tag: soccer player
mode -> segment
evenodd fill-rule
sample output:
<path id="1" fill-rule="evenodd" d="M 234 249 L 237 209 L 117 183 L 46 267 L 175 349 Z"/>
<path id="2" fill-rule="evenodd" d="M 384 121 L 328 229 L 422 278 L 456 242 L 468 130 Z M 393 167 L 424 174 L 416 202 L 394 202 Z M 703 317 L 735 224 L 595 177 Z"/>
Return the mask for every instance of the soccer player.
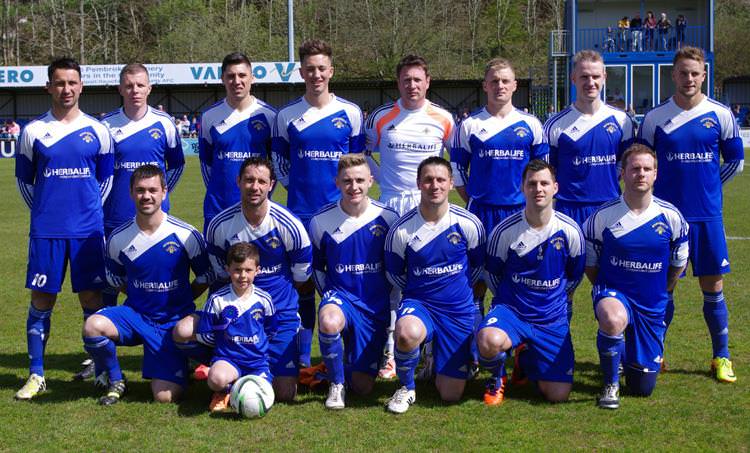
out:
<path id="1" fill-rule="evenodd" d="M 601 206 L 585 223 L 583 229 L 586 240 L 586 275 L 594 286 L 592 291 L 595 313 L 598 323 L 597 346 L 605 386 L 597 402 L 600 408 L 615 409 L 619 408 L 619 366 L 623 365 L 627 389 L 633 395 L 648 396 L 653 392 L 661 365 L 663 353 L 664 318 L 668 301 L 668 292 L 673 290 L 687 262 L 688 254 L 688 224 L 677 209 L 671 204 L 652 196 L 654 182 L 657 177 L 657 162 L 655 153 L 644 145 L 635 143 L 622 155 L 623 196 Z"/>
<path id="2" fill-rule="evenodd" d="M 472 300 L 472 286 L 482 272 L 485 253 L 485 231 L 478 218 L 462 208 L 450 204 L 448 200 L 449 191 L 454 187 L 450 162 L 434 156 L 426 159 L 419 165 L 417 175 L 421 196 L 419 206 L 402 216 L 391 228 L 386 239 L 385 266 L 388 278 L 404 292 L 395 328 L 396 348 L 395 355 L 397 374 L 402 385 L 387 403 L 387 409 L 394 413 L 405 413 L 415 400 L 414 371 L 419 360 L 419 346 L 424 340 L 433 342 L 435 384 L 443 401 L 459 401 L 464 390 L 470 358 L 470 346 L 474 331 L 474 306 Z"/>
<path id="3" fill-rule="evenodd" d="M 120 73 L 119 91 L 123 101 L 123 106 L 105 116 L 102 121 L 108 127 L 114 142 L 114 174 L 112 190 L 104 205 L 104 226 L 106 238 L 117 227 L 132 219 L 135 214 L 135 209 L 130 198 L 129 180 L 134 170 L 147 163 L 158 166 L 166 173 L 168 194 L 174 190 L 182 173 L 185 163 L 179 134 L 169 115 L 150 107 L 147 102 L 151 89 L 148 71 L 142 64 L 134 63 L 123 67 Z M 117 291 L 109 288 L 103 292 L 104 303 L 109 307 L 117 304 Z M 169 208 L 168 196 L 164 202 L 163 210 L 168 214 Z"/>
<path id="4" fill-rule="evenodd" d="M 199 144 L 199 156 L 201 164 L 201 170 L 206 190 L 203 209 L 204 213 L 204 233 L 212 218 L 225 209 L 237 203 L 240 197 L 235 181 L 240 167 L 244 160 L 250 157 L 270 158 L 271 134 L 277 110 L 251 95 L 251 86 L 254 79 L 250 60 L 243 53 L 233 52 L 224 57 L 221 68 L 221 79 L 225 89 L 226 98 L 205 110 L 201 117 Z"/>
<path id="5" fill-rule="evenodd" d="M 309 238 L 301 222 L 286 208 L 271 201 L 268 197 L 276 181 L 275 173 L 271 163 L 265 159 L 254 157 L 245 160 L 240 168 L 236 181 L 241 194 L 240 202 L 217 215 L 208 226 L 207 239 L 212 266 L 220 281 L 225 283 L 229 278 L 225 269 L 227 252 L 231 245 L 238 242 L 247 242 L 258 248 L 261 263 L 254 285 L 270 294 L 276 311 L 277 331 L 270 340 L 268 350 L 270 370 L 273 376 L 273 384 L 276 400 L 289 402 L 295 398 L 298 372 L 296 335 L 300 325 L 298 314 L 298 289 L 310 279 L 312 254 Z M 195 335 L 201 314 L 195 313 L 182 320 L 175 329 L 174 338 L 180 348 L 187 354 L 200 360 L 205 352 Z"/>
<path id="6" fill-rule="evenodd" d="M 20 138 L 15 171 L 19 189 L 31 212 L 29 248 L 26 287 L 31 290 L 31 301 L 26 325 L 28 353 L 30 360 L 30 375 L 26 383 L 15 395 L 15 399 L 28 400 L 46 389 L 43 366 L 45 346 L 50 333 L 51 315 L 69 263 L 73 291 L 77 293 L 84 315 L 84 320 L 102 306 L 100 291 L 105 287 L 103 221 L 102 200 L 106 199 L 111 187 L 113 168 L 112 140 L 105 126 L 79 110 L 79 100 L 82 89 L 80 65 L 72 59 L 62 58 L 49 64 L 46 90 L 51 95 L 51 110 L 26 125 Z"/>
<path id="7" fill-rule="evenodd" d="M 269 339 L 275 334 L 276 328 L 274 309 L 270 294 L 254 285 L 253 282 L 260 268 L 260 257 L 257 247 L 245 242 L 232 244 L 227 253 L 225 271 L 229 276 L 230 284 L 210 295 L 201 316 L 196 336 L 203 342 L 215 348 L 207 381 L 209 388 L 215 392 L 209 406 L 210 412 L 222 412 L 229 411 L 229 394 L 233 383 L 241 376 L 252 375 L 264 377 L 271 383 L 272 377 L 268 364 L 267 354 Z"/>
<path id="8" fill-rule="evenodd" d="M 503 402 L 506 381 L 504 366 L 507 351 L 523 343 L 526 348 L 517 352 L 516 362 L 522 366 L 526 376 L 537 383 L 542 395 L 552 403 L 566 400 L 572 388 L 574 361 L 574 355 L 567 315 L 567 293 L 577 286 L 583 276 L 585 261 L 583 234 L 577 224 L 571 219 L 553 209 L 552 202 L 558 188 L 553 168 L 543 160 L 531 160 L 522 173 L 522 189 L 526 204 L 524 210 L 510 216 L 496 227 L 489 236 L 485 268 L 488 282 L 494 293 L 492 308 L 478 329 L 477 338 L 481 365 L 492 373 L 483 399 L 486 405 L 498 405 Z"/>
<path id="9" fill-rule="evenodd" d="M 514 107 L 511 99 L 517 87 L 514 69 L 508 59 L 496 58 L 486 64 L 482 87 L 487 96 L 488 104 L 460 123 L 454 135 L 451 153 L 451 161 L 454 170 L 457 191 L 467 205 L 467 209 L 480 219 L 487 232 L 491 232 L 503 219 L 524 208 L 524 197 L 522 190 L 522 173 L 530 159 L 548 159 L 549 148 L 544 139 L 542 126 L 537 118 Z M 486 284 L 481 280 L 474 289 L 477 312 L 476 324 L 482 321 Z"/>
<path id="10" fill-rule="evenodd" d="M 334 183 L 339 158 L 346 153 L 358 153 L 364 151 L 363 116 L 359 107 L 329 92 L 329 83 L 334 73 L 331 45 L 319 40 L 307 40 L 299 48 L 299 56 L 301 63 L 300 74 L 305 83 L 305 94 L 281 109 L 278 114 L 273 133 L 273 160 L 281 183 L 288 190 L 287 207 L 297 216 L 307 228 L 313 215 L 324 206 L 336 200 L 339 194 Z M 315 289 L 311 280 L 300 289 L 300 315 L 302 322 L 302 329 L 299 334 L 299 354 L 298 361 L 301 368 L 309 367 L 313 331 L 315 324 Z"/>
<path id="11" fill-rule="evenodd" d="M 431 79 L 426 59 L 416 55 L 406 55 L 396 66 L 397 85 L 400 97 L 397 101 L 386 104 L 373 111 L 366 122 L 366 148 L 371 169 L 381 188 L 380 201 L 402 215 L 419 204 L 421 190 L 415 185 L 417 167 L 426 158 L 432 156 L 442 156 L 444 150 L 449 150 L 455 123 L 451 114 L 426 98 Z M 396 315 L 395 306 L 391 310 L 391 321 L 389 326 L 387 347 L 379 377 L 390 379 L 395 377 L 393 354 L 394 350 L 393 332 Z M 430 346 L 426 350 L 425 366 L 427 375 L 431 374 Z M 371 157 L 372 153 L 380 153 L 379 166 Z"/>
<path id="12" fill-rule="evenodd" d="M 161 206 L 167 194 L 165 174 L 158 166 L 148 164 L 135 169 L 130 180 L 131 196 L 136 208 L 135 218 L 115 229 L 107 241 L 107 277 L 110 284 L 126 292 L 127 297 L 123 305 L 101 309 L 87 320 L 83 328 L 84 345 L 99 369 L 105 370 L 109 379 L 107 391 L 99 400 L 100 405 L 111 405 L 119 402 L 127 389 L 114 347 L 144 345 L 142 377 L 151 379 L 151 388 L 154 400 L 158 402 L 174 402 L 180 395 L 186 383 L 187 361 L 171 339 L 171 331 L 176 322 L 195 310 L 194 299 L 204 292 L 211 277 L 205 241 L 195 228 L 163 212 Z M 196 276 L 194 282 L 189 281 L 191 268 Z"/>
<path id="13" fill-rule="evenodd" d="M 386 339 L 386 328 L 389 323 L 391 286 L 386 278 L 383 264 L 384 246 L 386 235 L 391 225 L 398 217 L 396 212 L 366 196 L 374 181 L 365 156 L 361 154 L 351 154 L 340 157 L 336 182 L 341 194 L 340 200 L 323 208 L 310 222 L 310 232 L 313 249 L 313 268 L 316 285 L 322 297 L 319 309 L 319 341 L 321 353 L 327 368 L 330 385 L 325 407 L 329 409 L 343 409 L 345 405 L 345 372 L 352 390 L 359 394 L 367 394 L 372 390 Z M 342 344 L 342 336 L 346 347 L 346 361 Z"/>
<path id="14" fill-rule="evenodd" d="M 718 382 L 736 382 L 728 346 L 728 311 L 723 292 L 723 274 L 731 272 L 722 216 L 722 186 L 743 170 L 744 152 L 736 121 L 730 109 L 706 96 L 700 91 L 705 79 L 705 59 L 702 49 L 686 46 L 676 52 L 673 61 L 672 79 L 675 85 L 675 95 L 645 115 L 638 139 L 655 149 L 662 168 L 654 189 L 655 195 L 674 204 L 683 214 L 690 224 L 690 258 L 694 275 L 698 277 L 704 300 L 703 311 L 711 338 L 713 352 L 711 370 Z M 668 326 L 672 319 L 674 304 L 671 293 L 665 321 Z"/>
<path id="15" fill-rule="evenodd" d="M 635 125 L 625 112 L 603 103 L 600 97 L 602 88 L 606 78 L 606 72 L 601 55 L 594 50 L 582 50 L 574 55 L 571 81 L 576 87 L 576 99 L 573 104 L 548 120 L 544 126 L 544 134 L 549 146 L 549 162 L 556 170 L 559 188 L 554 209 L 574 219 L 580 226 L 603 203 L 617 197 L 620 192 L 617 163 L 622 153 L 634 141 Z M 572 317 L 573 299 L 570 293 L 568 316 Z"/>

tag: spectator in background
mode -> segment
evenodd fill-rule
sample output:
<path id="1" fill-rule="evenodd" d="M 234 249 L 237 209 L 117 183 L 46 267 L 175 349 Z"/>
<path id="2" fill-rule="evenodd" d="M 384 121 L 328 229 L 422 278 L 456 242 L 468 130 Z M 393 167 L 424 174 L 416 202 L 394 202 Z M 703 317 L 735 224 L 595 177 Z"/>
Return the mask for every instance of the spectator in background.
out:
<path id="1" fill-rule="evenodd" d="M 643 34 L 642 29 L 642 21 L 639 13 L 636 13 L 630 21 L 630 30 L 632 42 L 631 44 L 631 48 L 633 52 L 639 51 L 639 52 L 643 50 L 642 43 Z"/>
<path id="2" fill-rule="evenodd" d="M 657 22 L 653 12 L 651 11 L 647 11 L 646 18 L 643 24 L 643 29 L 645 30 L 646 46 L 647 50 L 654 51 L 656 46 L 654 36 Z"/>
<path id="3" fill-rule="evenodd" d="M 618 47 L 619 51 L 625 51 L 627 47 L 628 33 L 630 26 L 629 20 L 627 16 L 623 16 L 623 18 L 618 21 L 619 39 Z"/>
<path id="4" fill-rule="evenodd" d="M 685 41 L 687 22 L 685 16 L 682 14 L 678 14 L 675 24 L 676 38 L 676 48 L 679 49 L 684 45 Z"/>
<path id="5" fill-rule="evenodd" d="M 159 111 L 165 112 L 165 109 L 163 105 L 161 104 L 159 104 L 156 106 L 157 110 L 161 110 Z"/>
<path id="6" fill-rule="evenodd" d="M 182 116 L 178 121 L 176 124 L 180 133 L 181 138 L 182 137 L 188 137 L 190 133 L 190 125 L 191 123 L 187 116 L 188 115 L 182 115 Z"/>
<path id="7" fill-rule="evenodd" d="M 603 48 L 604 52 L 615 52 L 615 43 L 614 32 L 612 27 L 608 27 L 606 36 L 603 42 Z"/>
<path id="8" fill-rule="evenodd" d="M 549 104 L 544 118 L 544 122 L 545 122 L 551 118 L 555 113 L 555 107 L 553 104 Z"/>
<path id="9" fill-rule="evenodd" d="M 189 128 L 189 137 L 193 138 L 197 138 L 198 134 L 198 119 L 197 115 L 193 115 Z"/>
<path id="10" fill-rule="evenodd" d="M 661 17 L 657 24 L 658 35 L 659 37 L 659 41 L 661 44 L 661 50 L 668 50 L 668 38 L 669 32 L 672 26 L 671 22 L 667 17 L 666 13 L 662 12 Z"/>
<path id="11" fill-rule="evenodd" d="M 12 119 L 10 119 L 6 121 L 6 131 L 10 136 L 10 137 L 14 139 L 18 139 L 19 135 L 20 135 L 21 129 L 18 123 L 17 123 Z"/>

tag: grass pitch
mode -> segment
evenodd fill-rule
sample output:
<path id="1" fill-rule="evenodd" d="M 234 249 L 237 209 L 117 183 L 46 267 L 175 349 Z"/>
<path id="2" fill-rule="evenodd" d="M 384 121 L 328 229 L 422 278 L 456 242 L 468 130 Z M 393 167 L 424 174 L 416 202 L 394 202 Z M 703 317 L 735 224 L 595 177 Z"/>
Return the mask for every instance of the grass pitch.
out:
<path id="1" fill-rule="evenodd" d="M 750 177 L 743 174 L 726 187 L 725 218 L 729 242 L 733 273 L 726 279 L 725 292 L 730 309 L 730 346 L 739 379 L 736 385 L 717 384 L 709 375 L 710 341 L 702 316 L 702 297 L 695 278 L 685 278 L 677 287 L 675 317 L 667 339 L 666 357 L 670 370 L 662 374 L 652 398 L 624 397 L 619 411 L 603 411 L 594 406 L 601 382 L 595 345 L 596 328 L 589 295 L 590 285 L 585 283 L 577 290 L 572 335 L 576 353 L 575 385 L 569 403 L 548 405 L 530 388 L 509 388 L 503 406 L 489 409 L 481 403 L 482 380 L 469 382 L 463 401 L 452 406 L 441 403 L 432 383 L 417 383 L 417 403 L 403 416 L 394 416 L 383 411 L 383 404 L 396 388 L 394 382 L 379 382 L 372 396 L 363 399 L 349 394 L 345 411 L 333 413 L 323 409 L 324 394 L 303 393 L 295 404 L 276 404 L 266 418 L 258 420 L 210 416 L 206 410 L 211 394 L 204 383 L 191 383 L 181 404 L 161 405 L 151 403 L 149 384 L 140 378 L 141 348 L 119 348 L 122 366 L 131 384 L 123 402 L 107 409 L 96 404 L 99 393 L 89 382 L 80 383 L 69 380 L 83 358 L 80 307 L 67 282 L 54 313 L 46 360 L 47 393 L 30 402 L 15 402 L 12 396 L 27 378 L 25 323 L 29 297 L 24 285 L 27 252 L 28 212 L 16 191 L 11 158 L 0 160 L 0 182 L 6 193 L 0 200 L 0 231 L 4 232 L 0 262 L 0 451 L 192 451 L 352 451 L 575 450 L 691 450 L 746 451 L 750 448 L 750 266 Z M 173 214 L 201 228 L 203 190 L 197 159 L 189 157 L 185 173 L 173 196 Z M 284 200 L 283 189 L 274 198 Z M 312 354 L 319 356 L 316 344 Z"/>

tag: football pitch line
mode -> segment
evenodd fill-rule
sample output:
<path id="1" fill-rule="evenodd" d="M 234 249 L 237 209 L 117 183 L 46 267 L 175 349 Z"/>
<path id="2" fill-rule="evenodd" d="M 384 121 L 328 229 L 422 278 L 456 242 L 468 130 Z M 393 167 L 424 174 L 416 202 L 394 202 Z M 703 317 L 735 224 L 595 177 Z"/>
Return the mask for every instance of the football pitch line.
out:
<path id="1" fill-rule="evenodd" d="M 729 240 L 741 240 L 739 241 L 746 240 L 750 240 L 750 237 L 740 236 L 727 236 L 726 239 Z"/>

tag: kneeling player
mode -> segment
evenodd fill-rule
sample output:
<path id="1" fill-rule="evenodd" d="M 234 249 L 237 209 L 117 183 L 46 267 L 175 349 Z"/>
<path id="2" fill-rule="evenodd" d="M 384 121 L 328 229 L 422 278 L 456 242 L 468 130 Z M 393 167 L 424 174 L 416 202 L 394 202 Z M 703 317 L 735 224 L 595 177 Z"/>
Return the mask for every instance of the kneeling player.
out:
<path id="1" fill-rule="evenodd" d="M 615 409 L 619 408 L 619 384 L 618 367 L 623 360 L 627 388 L 633 395 L 648 396 L 653 392 L 661 365 L 663 350 L 664 321 L 668 300 L 668 292 L 673 290 L 687 262 L 688 254 L 688 225 L 676 207 L 651 195 L 657 174 L 656 154 L 644 145 L 636 144 L 627 149 L 622 159 L 624 189 L 622 197 L 607 203 L 595 212 L 584 224 L 587 251 L 586 274 L 594 286 L 592 293 L 595 313 L 599 326 L 597 344 L 604 381 L 604 388 L 598 402 L 600 408 Z"/>
<path id="2" fill-rule="evenodd" d="M 553 168 L 543 160 L 533 160 L 523 169 L 522 188 L 526 203 L 525 209 L 509 217 L 493 230 L 488 240 L 486 267 L 487 281 L 494 294 L 493 307 L 480 325 L 477 337 L 481 364 L 492 373 L 484 397 L 485 405 L 498 405 L 503 402 L 505 382 L 504 363 L 508 349 L 523 344 L 527 346 L 516 360 L 530 380 L 537 381 L 539 389 L 547 401 L 558 402 L 566 400 L 572 388 L 574 357 L 567 314 L 567 294 L 577 286 L 583 275 L 585 261 L 583 246 L 583 236 L 575 221 L 561 213 L 555 212 L 551 204 L 558 188 Z"/>
<path id="3" fill-rule="evenodd" d="M 346 344 L 347 379 L 355 393 L 366 394 L 372 390 L 379 360 L 386 340 L 386 329 L 389 323 L 391 285 L 386 279 L 383 264 L 384 245 L 387 231 L 398 216 L 396 212 L 366 196 L 374 181 L 366 160 L 362 154 L 349 154 L 341 157 L 338 166 L 336 184 L 341 193 L 341 201 L 326 206 L 311 219 L 310 227 L 313 256 L 314 279 L 322 297 L 319 310 L 319 340 L 321 353 L 329 373 L 330 386 L 325 405 L 327 409 L 343 409 L 345 405 L 345 377 L 342 335 Z"/>
<path id="4" fill-rule="evenodd" d="M 116 404 L 125 392 L 125 384 L 115 351 L 115 345 L 126 346 L 144 345 L 143 377 L 152 379 L 151 386 L 154 399 L 159 402 L 172 402 L 179 396 L 185 383 L 187 362 L 171 339 L 172 328 L 177 321 L 195 310 L 194 299 L 205 291 L 210 273 L 206 245 L 200 233 L 191 226 L 163 212 L 161 207 L 167 191 L 165 177 L 160 168 L 149 164 L 136 169 L 130 179 L 131 196 L 136 206 L 136 217 L 114 230 L 107 243 L 107 278 L 113 287 L 124 289 L 128 296 L 123 305 L 102 309 L 88 319 L 83 328 L 84 344 L 99 369 L 105 370 L 109 378 L 107 393 L 98 401 L 103 405 Z M 197 278 L 190 283 L 191 267 Z"/>
<path id="5" fill-rule="evenodd" d="M 208 376 L 208 386 L 215 392 L 209 407 L 210 412 L 223 412 L 228 410 L 229 394 L 232 385 L 240 376 L 253 375 L 264 377 L 272 384 L 272 378 L 267 359 L 268 341 L 274 334 L 276 329 L 274 311 L 270 295 L 265 291 L 252 284 L 259 269 L 259 253 L 257 247 L 245 242 L 233 244 L 228 250 L 225 268 L 231 283 L 211 295 L 204 308 L 198 325 L 197 340 L 213 348 L 214 354 Z"/>
<path id="6" fill-rule="evenodd" d="M 485 250 L 485 231 L 479 220 L 465 209 L 449 204 L 448 195 L 453 186 L 453 178 L 450 164 L 442 158 L 430 157 L 421 162 L 417 172 L 417 181 L 421 194 L 420 204 L 399 219 L 390 230 L 386 239 L 385 258 L 386 271 L 390 280 L 403 290 L 403 298 L 397 314 L 398 318 L 395 329 L 397 374 L 402 385 L 388 402 L 387 409 L 394 413 L 404 413 L 415 400 L 414 371 L 419 360 L 419 345 L 424 341 L 432 341 L 437 388 L 443 401 L 457 401 L 462 396 L 468 374 L 468 366 L 474 330 L 474 310 L 472 287 L 482 272 Z"/>

